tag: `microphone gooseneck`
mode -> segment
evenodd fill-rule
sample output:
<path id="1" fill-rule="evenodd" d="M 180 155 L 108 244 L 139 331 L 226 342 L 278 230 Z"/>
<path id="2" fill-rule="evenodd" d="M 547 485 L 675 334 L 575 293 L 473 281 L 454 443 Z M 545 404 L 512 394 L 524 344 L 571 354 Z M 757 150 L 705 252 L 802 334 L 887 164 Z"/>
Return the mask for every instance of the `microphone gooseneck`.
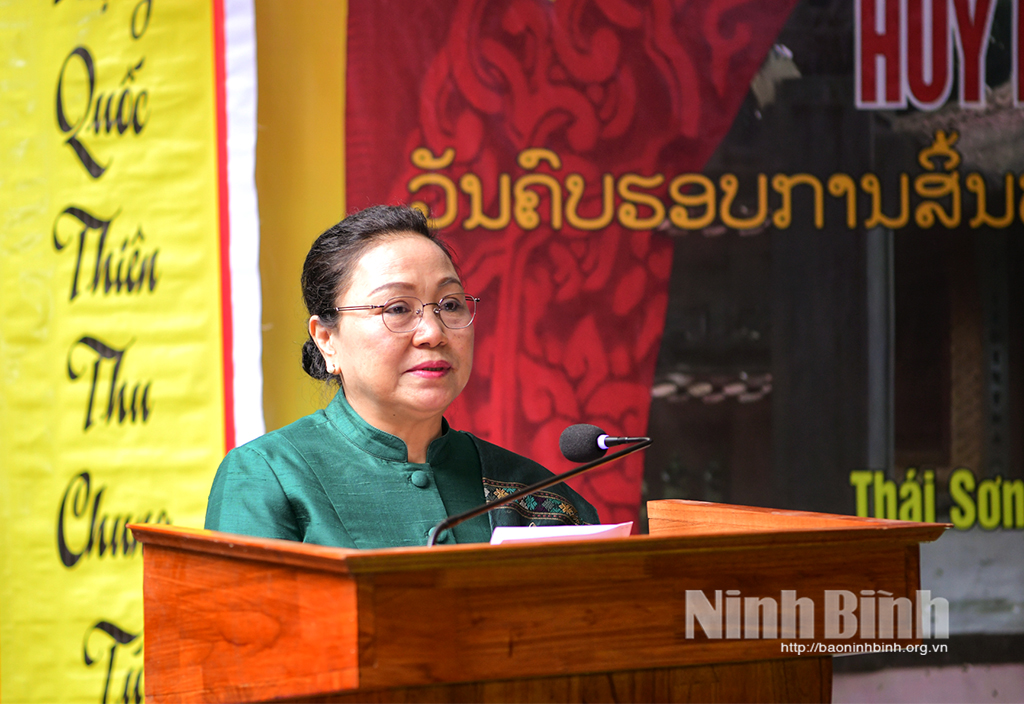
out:
<path id="1" fill-rule="evenodd" d="M 554 475 L 514 493 L 509 494 L 502 498 L 440 521 L 429 533 L 427 546 L 432 547 L 443 530 L 450 529 L 461 523 L 549 487 L 650 446 L 652 441 L 649 437 L 627 438 L 614 438 L 609 436 L 596 426 L 584 424 L 571 426 L 563 431 L 560 441 L 560 448 L 565 456 L 572 461 L 585 461 L 575 457 L 586 457 L 592 460 L 563 474 Z M 633 445 L 605 457 L 604 456 L 608 446 L 627 444 Z"/>

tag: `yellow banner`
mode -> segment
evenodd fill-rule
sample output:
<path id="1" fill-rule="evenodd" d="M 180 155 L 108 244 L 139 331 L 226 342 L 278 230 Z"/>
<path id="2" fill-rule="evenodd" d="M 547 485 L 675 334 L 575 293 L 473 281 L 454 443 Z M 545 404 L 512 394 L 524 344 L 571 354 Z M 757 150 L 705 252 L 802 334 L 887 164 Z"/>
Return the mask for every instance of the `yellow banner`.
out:
<path id="1" fill-rule="evenodd" d="M 140 701 L 143 691 L 141 553 L 124 524 L 145 521 L 201 525 L 210 481 L 226 445 L 222 326 L 215 5 L 209 0 L 156 3 L 151 0 L 8 0 L 0 3 L 0 233 L 0 414 L 0 535 L 0 699 L 4 702 Z"/>

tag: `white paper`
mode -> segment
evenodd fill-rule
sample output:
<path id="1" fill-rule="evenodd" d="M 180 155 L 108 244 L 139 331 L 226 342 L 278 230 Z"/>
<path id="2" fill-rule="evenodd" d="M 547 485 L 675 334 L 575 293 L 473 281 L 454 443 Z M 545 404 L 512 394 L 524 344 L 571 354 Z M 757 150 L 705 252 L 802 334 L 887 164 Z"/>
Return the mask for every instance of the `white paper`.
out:
<path id="1" fill-rule="evenodd" d="M 515 542 L 525 542 L 567 540 L 584 540 L 626 537 L 630 534 L 633 521 L 617 524 L 584 525 L 572 526 L 500 526 L 494 529 L 491 540 L 492 545 Z"/>

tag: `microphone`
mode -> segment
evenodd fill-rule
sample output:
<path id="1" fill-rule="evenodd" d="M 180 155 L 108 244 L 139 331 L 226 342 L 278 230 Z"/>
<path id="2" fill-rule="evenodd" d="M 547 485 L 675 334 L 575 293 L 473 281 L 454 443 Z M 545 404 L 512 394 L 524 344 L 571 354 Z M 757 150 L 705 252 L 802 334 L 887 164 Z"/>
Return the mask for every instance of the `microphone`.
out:
<path id="1" fill-rule="evenodd" d="M 573 462 L 587 462 L 595 460 L 605 455 L 606 451 L 613 446 L 628 444 L 633 444 L 651 440 L 646 437 L 614 437 L 610 436 L 597 426 L 589 424 L 576 424 L 565 429 L 559 438 L 559 446 L 562 453 L 567 459 Z"/>
<path id="2" fill-rule="evenodd" d="M 434 547 L 437 536 L 444 530 L 450 529 L 463 522 L 515 501 L 630 454 L 650 446 L 652 441 L 649 437 L 627 438 L 612 438 L 595 426 L 583 424 L 568 427 L 560 437 L 560 448 L 565 456 L 572 461 L 583 461 L 574 457 L 583 456 L 582 452 L 597 452 L 593 460 L 581 466 L 559 475 L 553 475 L 532 485 L 494 501 L 445 519 L 441 521 L 430 531 L 427 542 L 427 547 Z M 629 444 L 633 445 L 607 456 L 603 456 L 610 445 Z M 583 448 L 579 454 L 571 456 L 566 450 L 566 441 L 567 435 L 573 449 L 578 447 Z M 592 441 L 594 450 L 588 449 Z"/>

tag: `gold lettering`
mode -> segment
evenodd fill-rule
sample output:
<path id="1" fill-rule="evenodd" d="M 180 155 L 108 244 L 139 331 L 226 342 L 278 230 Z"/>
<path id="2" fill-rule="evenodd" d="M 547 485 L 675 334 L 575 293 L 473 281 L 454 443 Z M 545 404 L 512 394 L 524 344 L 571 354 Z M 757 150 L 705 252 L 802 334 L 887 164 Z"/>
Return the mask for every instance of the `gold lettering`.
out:
<path id="1" fill-rule="evenodd" d="M 961 196 L 959 178 L 959 172 L 954 170 L 961 163 L 960 155 L 953 147 L 959 136 L 955 130 L 948 135 L 942 130 L 937 130 L 932 144 L 920 151 L 918 157 L 919 164 L 928 171 L 937 171 L 940 167 L 950 173 L 928 173 L 917 176 L 914 180 L 915 191 L 920 197 L 933 199 L 950 197 L 950 209 L 948 213 L 939 203 L 927 202 L 920 203 L 915 210 L 915 221 L 921 228 L 931 228 L 937 220 L 949 229 L 959 225 L 961 218 Z"/>
<path id="2" fill-rule="evenodd" d="M 988 214 L 986 207 L 986 195 L 987 191 L 984 179 L 980 174 L 973 172 L 968 175 L 965 181 L 968 190 L 975 194 L 977 205 L 977 214 L 968 222 L 973 229 L 984 225 L 1000 229 L 1008 227 L 1013 219 L 1013 203 L 1014 175 L 1009 172 L 1005 174 L 1005 212 L 1003 216 L 997 217 Z"/>
<path id="3" fill-rule="evenodd" d="M 447 227 L 453 223 L 457 217 L 458 203 L 456 187 L 450 178 L 442 174 L 420 174 L 411 179 L 407 185 L 407 189 L 410 194 L 414 194 L 427 186 L 436 186 L 441 188 L 444 195 L 445 207 L 444 212 L 440 216 L 431 213 L 429 207 L 424 201 L 418 200 L 411 203 L 411 207 L 416 208 L 433 219 L 433 226 L 440 229 Z M 436 170 L 446 168 L 454 162 L 455 150 L 450 147 L 444 150 L 440 156 L 434 156 L 429 149 L 422 147 L 412 150 L 411 161 L 418 168 L 429 170 Z"/>
<path id="4" fill-rule="evenodd" d="M 511 220 L 511 180 L 509 174 L 500 174 L 498 191 L 499 213 L 496 217 L 490 217 L 484 213 L 482 186 L 479 177 L 471 173 L 466 173 L 460 179 L 459 184 L 462 191 L 470 196 L 470 215 L 462 223 L 463 229 L 470 230 L 479 227 L 489 230 L 499 230 L 508 226 Z"/>
<path id="5" fill-rule="evenodd" d="M 864 223 L 866 230 L 879 226 L 890 229 L 898 229 L 904 227 L 909 220 L 909 176 L 904 173 L 900 174 L 900 212 L 896 217 L 890 217 L 883 214 L 881 200 L 881 188 L 879 179 L 876 174 L 869 173 L 861 176 L 861 188 L 871 196 L 871 213 Z"/>
<path id="6" fill-rule="evenodd" d="M 727 227 L 737 230 L 747 230 L 763 226 L 768 218 L 768 204 L 767 191 L 768 182 L 766 174 L 758 174 L 758 210 L 754 216 L 746 218 L 738 218 L 732 215 L 732 206 L 738 191 L 738 178 L 733 174 L 725 174 L 718 180 L 723 193 L 720 208 L 720 216 L 722 221 Z"/>
<path id="7" fill-rule="evenodd" d="M 578 208 L 585 191 L 585 182 L 583 176 L 577 173 L 573 173 L 566 178 L 566 187 L 569 193 L 566 204 L 566 219 L 572 228 L 589 231 L 602 229 L 610 224 L 614 216 L 614 176 L 608 172 L 602 176 L 603 189 L 601 214 L 594 218 L 586 218 L 578 215 Z"/>
<path id="8" fill-rule="evenodd" d="M 852 177 L 843 173 L 832 174 L 828 180 L 827 186 L 831 195 L 838 197 L 846 196 L 846 224 L 849 229 L 855 229 L 857 221 L 856 184 Z"/>
<path id="9" fill-rule="evenodd" d="M 669 218 L 676 227 L 687 230 L 697 230 L 706 227 L 712 223 L 716 216 L 716 195 L 714 183 L 708 178 L 700 174 L 686 174 L 675 177 L 669 184 L 669 193 L 675 204 L 669 209 Z M 703 188 L 703 192 L 696 194 L 683 193 L 681 188 L 692 185 Z M 691 217 L 689 208 L 703 208 L 703 214 Z"/>
<path id="10" fill-rule="evenodd" d="M 455 185 L 450 178 L 441 174 L 422 174 L 412 178 L 408 184 L 408 190 L 411 195 L 426 186 L 439 186 L 444 193 L 445 205 L 444 213 L 440 215 L 432 214 L 426 203 L 420 200 L 411 203 L 411 207 L 421 210 L 424 214 L 433 219 L 433 226 L 439 229 L 447 227 L 453 223 L 457 216 L 457 194 Z"/>
<path id="11" fill-rule="evenodd" d="M 540 218 L 537 211 L 540 202 L 540 196 L 535 190 L 530 190 L 530 186 L 542 186 L 548 189 L 551 202 L 550 223 L 552 229 L 560 230 L 562 226 L 562 192 L 560 183 L 552 176 L 545 174 L 527 174 L 517 179 L 513 191 L 515 202 L 514 214 L 517 223 L 525 230 L 534 230 L 540 225 Z M 540 148 L 526 149 L 518 155 L 518 164 L 525 169 L 534 169 L 543 161 L 547 161 L 553 169 L 561 168 L 561 162 L 557 154 L 550 150 Z"/>
<path id="12" fill-rule="evenodd" d="M 815 199 L 814 214 L 814 224 L 817 229 L 822 229 L 824 225 L 823 189 L 820 180 L 811 174 L 801 173 L 788 176 L 781 174 L 776 174 L 772 180 L 772 186 L 782 197 L 782 203 L 780 209 L 773 214 L 773 222 L 777 228 L 788 228 L 792 222 L 792 188 L 797 185 L 807 185 L 812 187 Z"/>
<path id="13" fill-rule="evenodd" d="M 646 188 L 656 188 L 664 182 L 664 176 L 660 174 L 648 177 L 644 177 L 636 174 L 624 174 L 618 182 L 618 193 L 626 202 L 620 205 L 618 211 L 619 222 L 625 227 L 634 230 L 654 229 L 663 223 L 665 219 L 665 210 L 664 205 L 660 199 L 652 195 L 631 190 L 635 186 Z M 645 218 L 639 216 L 637 205 L 642 205 L 651 208 L 652 214 Z"/>

